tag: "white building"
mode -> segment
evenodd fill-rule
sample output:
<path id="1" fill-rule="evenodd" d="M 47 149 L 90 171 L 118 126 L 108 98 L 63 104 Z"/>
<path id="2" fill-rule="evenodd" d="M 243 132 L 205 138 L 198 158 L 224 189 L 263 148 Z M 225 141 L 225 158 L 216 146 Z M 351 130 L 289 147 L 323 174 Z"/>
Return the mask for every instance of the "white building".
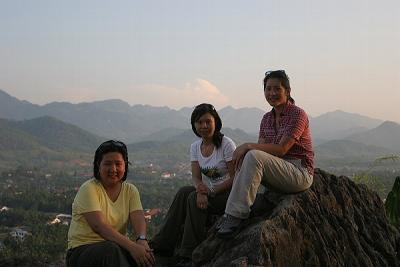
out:
<path id="1" fill-rule="evenodd" d="M 16 239 L 23 241 L 27 235 L 31 235 L 31 233 L 26 230 L 23 229 L 19 227 L 14 227 L 10 233 L 10 235 Z"/>

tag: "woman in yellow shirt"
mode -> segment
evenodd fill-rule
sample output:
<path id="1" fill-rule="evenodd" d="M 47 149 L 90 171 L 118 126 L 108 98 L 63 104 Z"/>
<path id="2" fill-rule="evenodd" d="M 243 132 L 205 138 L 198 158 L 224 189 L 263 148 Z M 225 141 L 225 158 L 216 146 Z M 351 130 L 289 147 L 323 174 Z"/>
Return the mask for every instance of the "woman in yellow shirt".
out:
<path id="1" fill-rule="evenodd" d="M 134 185 L 126 182 L 128 170 L 128 152 L 125 144 L 120 141 L 109 140 L 101 144 L 96 150 L 93 165 L 93 178 L 81 185 L 72 205 L 72 219 L 68 234 L 68 249 L 66 261 L 68 267 L 86 266 L 153 266 L 155 262 L 153 253 L 148 245 L 146 237 L 146 224 L 138 190 Z M 128 220 L 132 224 L 137 235 L 136 243 L 126 236 Z"/>

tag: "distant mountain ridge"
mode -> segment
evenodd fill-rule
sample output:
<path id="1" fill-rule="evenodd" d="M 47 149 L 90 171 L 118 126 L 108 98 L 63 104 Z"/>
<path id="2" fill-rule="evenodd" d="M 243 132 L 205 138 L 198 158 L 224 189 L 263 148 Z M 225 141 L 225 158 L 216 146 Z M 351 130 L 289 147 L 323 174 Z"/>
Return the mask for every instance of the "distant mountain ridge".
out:
<path id="1" fill-rule="evenodd" d="M 35 114 L 34 117 L 38 117 L 42 115 L 35 115 L 39 113 L 41 106 L 33 104 L 27 101 L 22 101 L 12 96 L 1 90 L 0 91 L 0 117 L 2 118 L 14 120 L 19 120 L 33 118 L 28 114 Z"/>
<path id="2" fill-rule="evenodd" d="M 184 162 L 189 162 L 190 160 L 189 152 L 190 148 L 190 144 L 199 139 L 197 138 L 191 129 L 187 129 L 180 132 L 173 136 L 171 136 L 162 141 L 146 141 L 129 144 L 128 149 L 131 156 L 134 160 L 151 161 L 155 158 L 161 158 L 165 161 L 170 161 L 172 165 L 179 161 Z M 222 128 L 221 132 L 225 135 L 230 138 L 238 145 L 239 145 L 245 142 L 255 142 L 258 138 L 254 135 L 248 134 L 242 130 L 238 129 Z"/>
<path id="3" fill-rule="evenodd" d="M 77 126 L 65 123 L 60 120 L 47 116 L 28 120 L 18 121 L 13 121 L 4 119 L 0 119 L 0 168 L 9 168 L 21 165 L 43 167 L 50 167 L 50 163 L 58 162 L 62 164 L 68 161 L 80 160 L 82 155 L 90 154 L 90 158 L 93 152 L 96 148 L 105 138 L 94 135 L 77 127 Z"/>
<path id="4" fill-rule="evenodd" d="M 190 129 L 190 115 L 193 108 L 186 107 L 176 110 L 165 107 L 155 107 L 147 105 L 136 105 L 132 106 L 121 100 L 115 99 L 85 103 L 73 104 L 65 102 L 54 102 L 41 106 L 32 104 L 26 101 L 21 101 L 5 92 L 0 90 L 0 117 L 5 119 L 18 120 L 30 119 L 45 116 L 50 116 L 79 127 L 95 135 L 122 140 L 128 143 L 144 141 L 161 141 L 166 140 L 185 130 Z M 362 137 L 362 133 L 369 131 L 380 125 L 384 121 L 352 113 L 336 110 L 310 119 L 310 124 L 314 141 L 316 145 L 335 139 L 346 139 L 368 144 L 374 144 L 374 141 L 368 141 L 369 137 Z M 228 105 L 219 111 L 224 127 L 241 130 L 254 135 L 258 135 L 259 125 L 262 117 L 266 111 L 256 108 L 242 108 L 236 109 Z M 387 148 L 391 144 L 381 144 Z M 382 139 L 394 140 L 390 137 Z"/>
<path id="5" fill-rule="evenodd" d="M 369 145 L 373 145 L 393 150 L 400 151 L 400 124 L 390 121 L 385 121 L 377 127 L 367 131 L 359 133 L 354 134 L 347 137 L 346 139 L 363 143 Z"/>
<path id="6" fill-rule="evenodd" d="M 16 127 L 37 138 L 41 144 L 51 149 L 59 151 L 71 150 L 72 151 L 78 150 L 79 151 L 92 152 L 97 147 L 100 142 L 105 140 L 105 138 L 97 136 L 82 129 L 74 125 L 68 124 L 60 120 L 47 116 L 37 118 L 28 120 L 20 121 L 13 123 Z"/>
<path id="7" fill-rule="evenodd" d="M 101 142 L 105 141 L 106 137 L 100 137 L 92 134 L 76 126 L 48 116 L 19 121 L 12 120 L 0 119 L 0 169 L 13 168 L 22 165 L 27 166 L 50 167 L 56 164 L 72 164 L 72 162 L 84 160 L 85 164 L 90 164 L 95 150 Z M 174 164 L 181 161 L 188 161 L 189 150 L 190 144 L 198 138 L 194 134 L 191 129 L 176 131 L 161 141 L 150 140 L 131 144 L 127 143 L 131 160 L 143 160 L 147 161 L 160 160 Z M 250 135 L 239 129 L 222 128 L 222 132 L 239 144 L 245 142 L 256 141 L 256 136 Z"/>
<path id="8" fill-rule="evenodd" d="M 15 121 L 0 119 L 0 168 L 22 165 L 49 166 L 57 162 L 64 164 L 79 159 L 84 155 L 86 164 L 90 163 L 94 151 L 99 144 L 106 139 L 92 134 L 76 126 L 48 116 L 27 120 Z M 400 149 L 396 148 L 396 141 L 400 135 L 400 125 L 392 122 L 385 122 L 378 127 L 368 131 L 358 141 L 348 140 L 332 140 L 316 146 L 315 151 L 317 166 L 343 165 L 373 162 L 376 158 L 400 153 Z M 191 129 L 178 130 L 173 129 L 162 137 L 150 136 L 149 140 L 128 144 L 130 159 L 134 161 L 151 162 L 157 161 L 172 165 L 178 162 L 187 162 L 190 144 L 197 139 Z M 237 145 L 247 142 L 256 142 L 257 134 L 248 134 L 240 129 L 223 128 L 222 132 L 235 141 Z M 390 140 L 389 144 L 382 143 L 374 144 L 378 134 L 382 131 L 387 134 L 385 138 L 380 140 Z M 161 135 L 166 132 L 161 131 L 157 134 Z"/>
<path id="9" fill-rule="evenodd" d="M 356 161 L 371 162 L 380 157 L 394 154 L 400 152 L 395 150 L 389 149 L 375 145 L 369 145 L 349 140 L 332 140 L 315 147 L 316 160 L 319 162 L 330 160 L 340 161 L 345 164 L 351 161 Z"/>
<path id="10" fill-rule="evenodd" d="M 223 125 L 230 128 L 235 129 L 241 129 L 248 133 L 254 134 L 258 134 L 261 119 L 266 112 L 262 110 L 257 108 L 244 108 L 236 109 L 230 106 L 228 106 L 218 111 L 218 112 L 221 117 L 223 121 Z"/>
<path id="11" fill-rule="evenodd" d="M 384 121 L 378 119 L 374 119 L 361 115 L 353 113 L 349 113 L 339 110 L 335 110 L 337 111 L 328 112 L 310 120 L 310 124 L 312 129 L 312 133 L 314 138 L 327 140 L 342 139 L 352 134 L 359 133 L 376 127 Z"/>
<path id="12" fill-rule="evenodd" d="M 165 129 L 169 129 L 166 134 L 170 134 L 182 130 L 190 129 L 190 116 L 193 108 L 184 107 L 178 110 L 171 109 L 167 107 L 155 107 L 147 105 L 137 105 L 131 106 L 124 101 L 115 99 L 85 103 L 73 104 L 65 102 L 54 102 L 41 106 L 35 105 L 25 101 L 21 101 L 3 91 L 0 90 L 0 117 L 5 119 L 18 120 L 30 119 L 45 116 L 51 116 L 79 127 L 94 134 L 111 138 L 120 139 L 130 143 L 147 140 L 149 135 L 155 135 Z M 234 129 L 239 128 L 249 133 L 254 133 L 258 132 L 259 124 L 264 111 L 254 108 L 235 109 L 231 107 L 226 107 L 219 112 L 223 120 L 223 126 Z M 168 138 L 168 135 L 162 138 Z"/>

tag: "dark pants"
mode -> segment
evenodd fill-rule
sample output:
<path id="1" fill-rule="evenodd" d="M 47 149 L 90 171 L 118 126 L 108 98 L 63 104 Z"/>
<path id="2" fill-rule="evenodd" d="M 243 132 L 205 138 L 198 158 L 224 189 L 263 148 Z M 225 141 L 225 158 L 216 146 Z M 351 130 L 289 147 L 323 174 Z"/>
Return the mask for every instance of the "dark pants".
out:
<path id="1" fill-rule="evenodd" d="M 130 267 L 134 267 L 138 266 L 127 250 L 124 249 L 114 242 L 110 241 L 104 241 L 100 242 L 81 246 L 68 250 L 66 259 L 67 267 Z"/>
<path id="2" fill-rule="evenodd" d="M 208 208 L 204 210 L 197 208 L 197 194 L 193 186 L 185 186 L 178 191 L 170 207 L 166 216 L 165 221 L 160 230 L 155 236 L 152 241 L 152 246 L 156 251 L 170 251 L 171 255 L 180 240 L 182 236 L 182 240 L 177 255 L 190 258 L 193 251 L 206 237 L 206 223 L 209 214 L 223 214 L 225 209 L 226 202 L 230 192 L 219 194 L 213 198 L 208 198 Z"/>

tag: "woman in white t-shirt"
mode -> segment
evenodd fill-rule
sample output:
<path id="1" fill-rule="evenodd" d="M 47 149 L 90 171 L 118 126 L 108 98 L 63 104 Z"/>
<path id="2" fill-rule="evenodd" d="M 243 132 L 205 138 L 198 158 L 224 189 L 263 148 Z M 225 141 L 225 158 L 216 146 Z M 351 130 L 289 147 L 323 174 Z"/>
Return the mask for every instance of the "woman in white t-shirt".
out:
<path id="1" fill-rule="evenodd" d="M 191 144 L 190 153 L 193 186 L 186 186 L 180 189 L 177 193 L 166 216 L 165 221 L 161 229 L 151 242 L 151 246 L 154 250 L 155 254 L 161 256 L 173 256 L 176 247 L 180 247 L 175 255 L 179 258 L 177 266 L 191 266 L 191 255 L 196 246 L 206 238 L 206 222 L 209 214 L 223 214 L 228 196 L 232 185 L 234 174 L 234 167 L 232 163 L 232 155 L 236 147 L 234 142 L 230 138 L 226 137 L 220 132 L 222 125 L 221 120 L 216 110 L 212 105 L 203 103 L 195 107 L 191 117 L 191 123 L 193 131 L 200 139 Z M 180 235 L 183 240 L 178 244 Z"/>

